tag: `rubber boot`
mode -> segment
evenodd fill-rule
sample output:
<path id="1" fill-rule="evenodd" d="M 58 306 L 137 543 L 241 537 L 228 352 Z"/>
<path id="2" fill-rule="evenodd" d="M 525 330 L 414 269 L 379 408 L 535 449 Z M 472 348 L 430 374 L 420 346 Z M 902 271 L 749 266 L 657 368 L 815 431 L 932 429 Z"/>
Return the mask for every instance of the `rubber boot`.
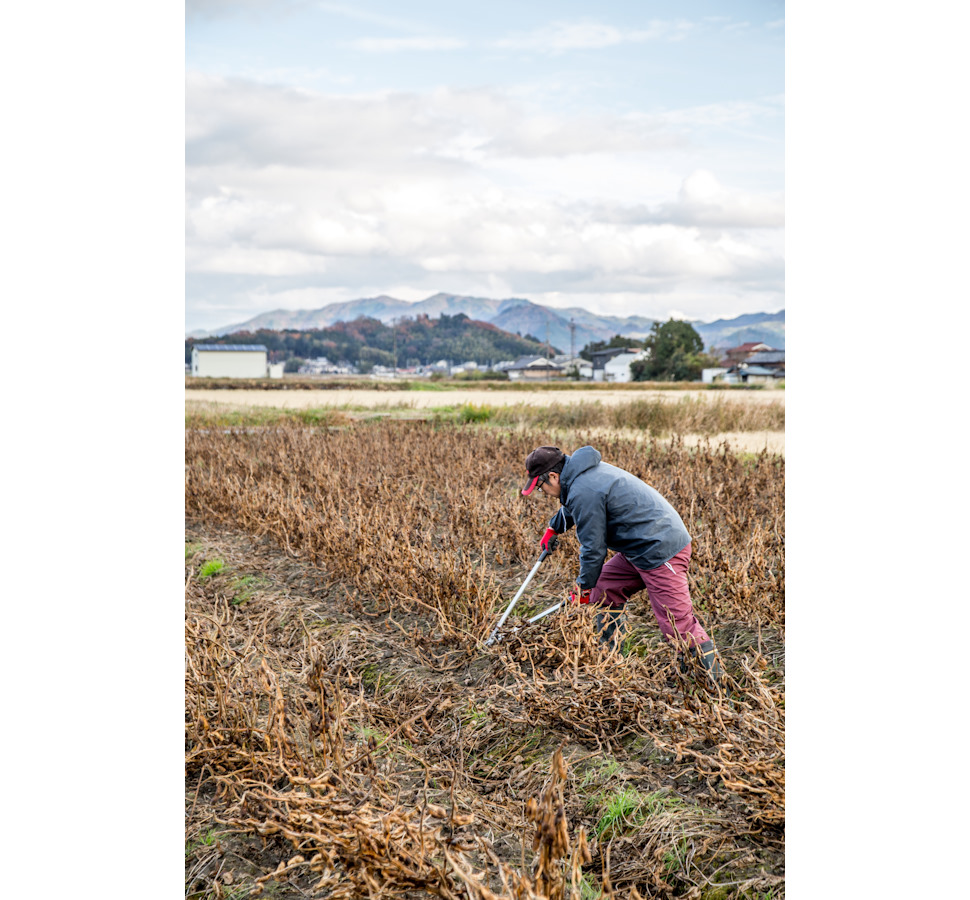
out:
<path id="1" fill-rule="evenodd" d="M 702 643 L 698 649 L 694 651 L 699 657 L 701 664 L 715 682 L 719 682 L 724 674 L 718 658 L 714 640 L 710 639 Z"/>
<path id="2" fill-rule="evenodd" d="M 723 670 L 718 659 L 714 640 L 710 639 L 696 647 L 691 646 L 690 651 L 692 656 L 698 659 L 703 667 L 714 681 L 718 681 L 722 678 Z M 682 674 L 687 674 L 690 670 L 690 665 L 684 654 L 680 652 L 678 656 L 679 669 Z"/>
<path id="3" fill-rule="evenodd" d="M 622 609 L 605 609 L 596 614 L 594 621 L 596 631 L 601 643 L 612 649 L 622 649 L 623 641 L 626 634 L 626 627 Z"/>

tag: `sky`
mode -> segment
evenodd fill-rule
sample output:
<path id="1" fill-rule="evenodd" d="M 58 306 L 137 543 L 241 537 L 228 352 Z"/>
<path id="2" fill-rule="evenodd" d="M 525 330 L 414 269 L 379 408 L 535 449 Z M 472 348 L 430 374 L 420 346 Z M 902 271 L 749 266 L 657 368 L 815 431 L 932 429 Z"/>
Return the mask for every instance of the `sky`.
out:
<path id="1" fill-rule="evenodd" d="M 785 23 L 783 2 L 617 2 L 443 3 L 187 0 L 185 49 L 186 331 L 229 325 L 273 309 L 314 309 L 335 302 L 385 294 L 412 302 L 440 292 L 495 298 L 520 297 L 558 308 L 581 306 L 611 315 L 709 320 L 784 308 Z"/>

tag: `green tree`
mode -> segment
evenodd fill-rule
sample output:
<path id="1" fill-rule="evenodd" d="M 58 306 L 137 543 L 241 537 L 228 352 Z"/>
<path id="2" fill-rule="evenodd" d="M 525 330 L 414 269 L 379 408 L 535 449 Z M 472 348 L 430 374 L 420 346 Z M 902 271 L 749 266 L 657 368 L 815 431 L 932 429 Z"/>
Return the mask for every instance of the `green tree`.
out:
<path id="1" fill-rule="evenodd" d="M 634 381 L 674 381 L 697 380 L 701 377 L 701 369 L 716 364 L 714 358 L 703 352 L 703 340 L 690 323 L 672 318 L 665 323 L 655 322 L 644 344 L 649 354 L 647 358 L 631 363 L 631 375 Z"/>
<path id="2" fill-rule="evenodd" d="M 593 353 L 597 351 L 616 348 L 626 348 L 631 347 L 639 349 L 643 346 L 643 341 L 636 339 L 626 337 L 616 334 L 608 341 L 602 341 L 592 342 L 586 345 L 579 353 L 580 358 L 593 362 Z"/>

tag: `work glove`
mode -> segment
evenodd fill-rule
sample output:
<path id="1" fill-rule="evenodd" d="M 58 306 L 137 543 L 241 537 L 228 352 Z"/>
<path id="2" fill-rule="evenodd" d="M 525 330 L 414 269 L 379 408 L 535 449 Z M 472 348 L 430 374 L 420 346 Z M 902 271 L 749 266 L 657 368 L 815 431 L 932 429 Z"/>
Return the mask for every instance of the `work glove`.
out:
<path id="1" fill-rule="evenodd" d="M 558 535 L 556 531 L 550 527 L 545 532 L 540 540 L 540 545 L 545 551 L 552 552 L 557 548 Z"/>
<path id="2" fill-rule="evenodd" d="M 588 604 L 590 601 L 590 590 L 579 591 L 578 586 L 575 590 L 570 592 L 570 603 Z"/>

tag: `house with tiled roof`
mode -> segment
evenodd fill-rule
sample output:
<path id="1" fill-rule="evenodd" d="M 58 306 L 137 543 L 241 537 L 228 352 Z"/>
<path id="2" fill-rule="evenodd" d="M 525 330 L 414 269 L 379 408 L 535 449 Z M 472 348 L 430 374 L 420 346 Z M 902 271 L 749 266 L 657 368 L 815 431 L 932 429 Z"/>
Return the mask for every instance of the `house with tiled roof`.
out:
<path id="1" fill-rule="evenodd" d="M 751 353 L 743 362 L 750 366 L 757 366 L 775 370 L 779 369 L 784 370 L 785 366 L 785 350 L 763 350 Z"/>
<path id="2" fill-rule="evenodd" d="M 567 371 L 564 367 L 545 357 L 539 356 L 520 357 L 512 366 L 505 369 L 511 381 L 523 381 L 556 379 L 565 377 Z"/>
<path id="3" fill-rule="evenodd" d="M 732 363 L 727 359 L 722 360 L 720 367 L 703 369 L 702 380 L 706 383 L 723 383 L 776 384 L 785 380 L 785 350 L 765 349 L 756 349 L 749 353 L 740 362 Z M 756 347 L 765 345 L 752 344 L 743 346 L 752 346 Z"/>
<path id="4" fill-rule="evenodd" d="M 739 363 L 743 362 L 752 354 L 758 352 L 777 352 L 774 348 L 762 342 L 746 342 L 736 347 L 728 349 L 725 353 L 724 357 L 721 361 L 721 366 L 728 368 Z"/>

